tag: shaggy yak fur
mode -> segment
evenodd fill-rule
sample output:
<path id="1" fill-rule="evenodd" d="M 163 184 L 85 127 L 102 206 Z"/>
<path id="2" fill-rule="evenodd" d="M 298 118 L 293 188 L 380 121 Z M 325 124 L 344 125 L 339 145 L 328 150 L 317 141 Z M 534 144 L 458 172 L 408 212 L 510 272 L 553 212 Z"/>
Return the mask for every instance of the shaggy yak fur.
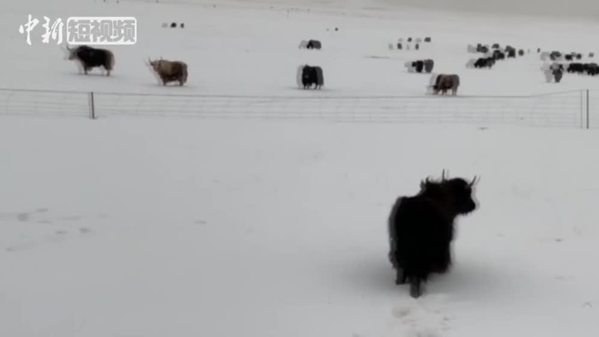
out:
<path id="1" fill-rule="evenodd" d="M 188 68 L 186 63 L 179 61 L 171 61 L 165 60 L 159 59 L 161 60 L 148 60 L 148 63 L 154 71 L 159 78 L 163 85 L 166 86 L 170 82 L 179 82 L 179 85 L 182 86 L 186 83 L 188 76 Z"/>
<path id="2" fill-rule="evenodd" d="M 451 244 L 454 234 L 454 221 L 457 216 L 467 214 L 475 210 L 477 206 L 472 196 L 473 188 L 476 182 L 476 176 L 470 183 L 461 178 L 446 179 L 443 173 L 443 178 L 439 181 L 426 180 L 421 182 L 421 191 L 415 196 L 398 198 L 392 209 L 388 223 L 388 229 L 390 245 L 389 259 L 396 272 L 396 284 L 410 283 L 410 295 L 416 298 L 423 294 L 423 285 L 432 273 L 445 273 L 451 265 Z"/>
<path id="3" fill-rule="evenodd" d="M 301 79 L 301 83 L 304 89 L 309 89 L 313 84 L 315 89 L 320 89 L 324 84 L 324 80 L 322 68 L 318 66 L 312 66 L 306 65 L 302 68 Z"/>
<path id="4" fill-rule="evenodd" d="M 440 91 L 442 95 L 446 94 L 448 90 L 452 90 L 452 95 L 457 95 L 457 90 L 460 84 L 460 79 L 458 75 L 454 74 L 439 74 L 436 78 L 435 83 L 432 87 L 433 91 L 433 94 L 437 95 Z"/>
<path id="5" fill-rule="evenodd" d="M 75 48 L 66 47 L 69 54 L 68 57 L 69 60 L 78 60 L 80 63 L 84 73 L 87 74 L 93 67 L 102 67 L 106 70 L 106 74 L 108 77 L 114 66 L 114 56 L 111 51 L 104 49 L 98 49 L 83 45 Z"/>

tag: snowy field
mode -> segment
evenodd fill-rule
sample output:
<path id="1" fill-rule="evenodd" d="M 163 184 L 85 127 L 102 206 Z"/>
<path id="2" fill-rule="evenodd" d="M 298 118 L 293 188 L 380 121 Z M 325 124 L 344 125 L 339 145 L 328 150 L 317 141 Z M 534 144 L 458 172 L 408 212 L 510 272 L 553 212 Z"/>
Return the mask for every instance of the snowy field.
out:
<path id="1" fill-rule="evenodd" d="M 598 238 L 599 161 L 595 157 L 599 134 L 576 129 L 510 127 L 490 124 L 465 126 L 429 124 L 373 123 L 336 123 L 316 117 L 300 120 L 227 120 L 160 117 L 48 118 L 36 111 L 37 118 L 0 115 L 0 336 L 21 337 L 307 336 L 414 337 L 597 336 L 599 299 Z M 288 2 L 206 2 L 163 4 L 140 2 L 111 3 L 62 0 L 52 2 L 27 0 L 0 4 L 0 27 L 5 34 L 3 56 L 11 62 L 0 79 L 0 87 L 137 93 L 333 97 L 360 95 L 422 96 L 429 76 L 406 73 L 402 63 L 413 58 L 435 57 L 438 72 L 458 72 L 462 77 L 461 95 L 522 95 L 599 88 L 599 78 L 566 75 L 560 85 L 545 83 L 536 54 L 498 64 L 492 71 L 465 70 L 467 42 L 507 43 L 521 48 L 591 51 L 598 24 L 577 20 L 432 13 L 417 9 L 403 9 L 382 1 L 349 1 L 338 9 L 329 2 L 295 5 Z M 444 168 L 453 176 L 482 177 L 475 193 L 481 208 L 458 222 L 454 269 L 430 281 L 425 296 L 414 301 L 404 286 L 394 286 L 394 273 L 387 259 L 386 219 L 396 196 L 414 194 L 425 175 L 438 176 Z M 137 16 L 140 27 L 139 43 L 133 47 L 114 47 L 117 63 L 113 77 L 79 75 L 58 46 L 44 45 L 34 38 L 30 48 L 16 30 L 29 13 L 38 16 L 110 15 Z M 189 62 L 191 83 L 184 87 L 160 87 L 144 64 L 144 59 L 161 56 Z M 306 62 L 322 65 L 327 87 L 318 93 L 295 88 L 296 66 Z M 418 52 L 389 51 L 386 45 L 401 36 L 431 35 L 435 43 Z M 324 48 L 320 53 L 296 49 L 300 39 L 321 38 Z M 185 30 L 164 30 L 161 23 L 184 20 Z"/>

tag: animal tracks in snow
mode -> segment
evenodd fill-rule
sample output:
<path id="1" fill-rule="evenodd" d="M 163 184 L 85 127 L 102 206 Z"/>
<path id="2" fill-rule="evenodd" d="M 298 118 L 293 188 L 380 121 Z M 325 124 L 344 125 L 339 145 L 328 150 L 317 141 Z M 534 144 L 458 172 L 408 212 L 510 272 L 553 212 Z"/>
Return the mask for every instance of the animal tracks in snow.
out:
<path id="1" fill-rule="evenodd" d="M 14 212 L 0 212 L 0 221 L 3 225 L 1 229 L 0 248 L 7 252 L 16 252 L 41 246 L 46 244 L 59 242 L 76 237 L 80 237 L 88 235 L 92 233 L 92 229 L 82 222 L 85 218 L 79 215 L 68 215 L 52 214 L 48 208 L 38 208 L 33 210 Z M 99 215 L 91 220 L 105 219 L 105 215 Z"/>

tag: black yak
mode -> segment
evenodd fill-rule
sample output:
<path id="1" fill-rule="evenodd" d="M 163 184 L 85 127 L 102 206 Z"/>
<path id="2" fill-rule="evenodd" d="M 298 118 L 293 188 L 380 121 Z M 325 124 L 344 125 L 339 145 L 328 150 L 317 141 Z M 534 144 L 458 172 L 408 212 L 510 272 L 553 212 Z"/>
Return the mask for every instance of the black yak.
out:
<path id="1" fill-rule="evenodd" d="M 427 59 L 423 60 L 419 60 L 408 62 L 405 63 L 405 65 L 408 69 L 408 71 L 412 72 L 414 71 L 420 73 L 424 72 L 429 73 L 431 73 L 434 67 L 434 61 L 431 59 Z"/>
<path id="2" fill-rule="evenodd" d="M 490 69 L 491 68 L 492 68 L 495 63 L 495 59 L 492 57 L 488 57 L 486 58 L 479 58 L 474 62 L 473 66 L 476 68 L 484 68 L 486 67 Z"/>
<path id="3" fill-rule="evenodd" d="M 476 47 L 476 52 L 483 53 L 485 54 L 489 52 L 489 47 L 481 44 L 479 42 Z"/>
<path id="4" fill-rule="evenodd" d="M 599 65 L 595 63 L 587 63 L 583 65 L 584 69 L 584 70 L 588 75 L 595 76 L 599 74 Z"/>
<path id="5" fill-rule="evenodd" d="M 320 41 L 316 40 L 309 40 L 306 46 L 307 49 L 321 49 L 322 47 L 322 45 Z"/>
<path id="6" fill-rule="evenodd" d="M 179 61 L 170 61 L 161 59 L 159 60 L 148 60 L 148 65 L 153 69 L 156 74 L 160 79 L 163 85 L 166 86 L 170 82 L 178 82 L 181 87 L 187 81 L 188 73 L 188 68 L 186 63 Z"/>
<path id="7" fill-rule="evenodd" d="M 431 73 L 434 67 L 434 60 L 430 59 L 427 59 L 423 61 L 424 63 L 424 68 L 425 72 L 430 73 Z"/>
<path id="8" fill-rule="evenodd" d="M 314 84 L 314 89 L 320 89 L 324 84 L 324 80 L 322 68 L 318 66 L 313 66 L 305 65 L 300 67 L 301 73 L 298 79 L 301 85 L 305 89 L 310 89 Z M 298 70 L 298 75 L 300 72 Z"/>
<path id="9" fill-rule="evenodd" d="M 567 72 L 572 73 L 577 73 L 581 74 L 583 73 L 585 69 L 584 64 L 575 62 L 568 64 Z"/>
<path id="10" fill-rule="evenodd" d="M 460 79 L 458 75 L 454 74 L 440 74 L 436 76 L 434 84 L 432 86 L 433 94 L 437 95 L 440 91 L 444 96 L 451 88 L 453 96 L 457 94 L 457 90 L 460 84 Z"/>
<path id="11" fill-rule="evenodd" d="M 411 68 L 413 68 L 416 72 L 420 73 L 423 71 L 424 67 L 424 63 L 422 60 L 418 60 L 418 61 L 411 62 Z"/>
<path id="12" fill-rule="evenodd" d="M 388 257 L 396 272 L 396 284 L 410 283 L 410 296 L 419 297 L 423 292 L 423 285 L 432 273 L 445 273 L 451 265 L 451 242 L 454 236 L 454 221 L 457 216 L 467 214 L 475 210 L 477 206 L 472 195 L 476 177 L 470 183 L 461 178 L 446 179 L 444 173 L 442 179 L 438 181 L 426 180 L 421 182 L 420 191 L 416 196 L 408 197 L 398 197 L 391 211 L 388 222 L 388 229 L 390 248 Z"/>
<path id="13" fill-rule="evenodd" d="M 492 55 L 492 57 L 496 60 L 501 60 L 505 59 L 505 53 L 499 50 L 495 50 Z"/>
<path id="14" fill-rule="evenodd" d="M 69 53 L 68 60 L 78 60 L 85 74 L 94 67 L 102 67 L 107 71 L 106 75 L 109 76 L 114 66 L 114 56 L 111 51 L 104 49 L 97 49 L 84 45 L 82 45 L 75 48 L 70 48 L 67 46 L 66 48 Z"/>

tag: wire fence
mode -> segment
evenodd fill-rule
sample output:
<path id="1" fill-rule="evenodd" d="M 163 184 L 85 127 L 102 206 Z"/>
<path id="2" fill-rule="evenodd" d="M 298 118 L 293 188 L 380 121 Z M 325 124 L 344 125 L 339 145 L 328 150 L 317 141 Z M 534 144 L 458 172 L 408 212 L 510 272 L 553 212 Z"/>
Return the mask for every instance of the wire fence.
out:
<path id="1" fill-rule="evenodd" d="M 317 92 L 308 97 L 292 96 L 193 95 L 142 94 L 120 93 L 0 89 L 0 115 L 67 116 L 71 117 L 108 118 L 127 116 L 186 117 L 221 119 L 309 119 L 349 122 L 445 123 L 471 124 L 484 126 L 497 124 L 550 127 L 590 128 L 595 126 L 593 122 L 595 113 L 591 102 L 599 98 L 599 92 L 584 90 L 526 96 L 426 96 L 412 97 L 390 96 L 324 96 Z"/>

